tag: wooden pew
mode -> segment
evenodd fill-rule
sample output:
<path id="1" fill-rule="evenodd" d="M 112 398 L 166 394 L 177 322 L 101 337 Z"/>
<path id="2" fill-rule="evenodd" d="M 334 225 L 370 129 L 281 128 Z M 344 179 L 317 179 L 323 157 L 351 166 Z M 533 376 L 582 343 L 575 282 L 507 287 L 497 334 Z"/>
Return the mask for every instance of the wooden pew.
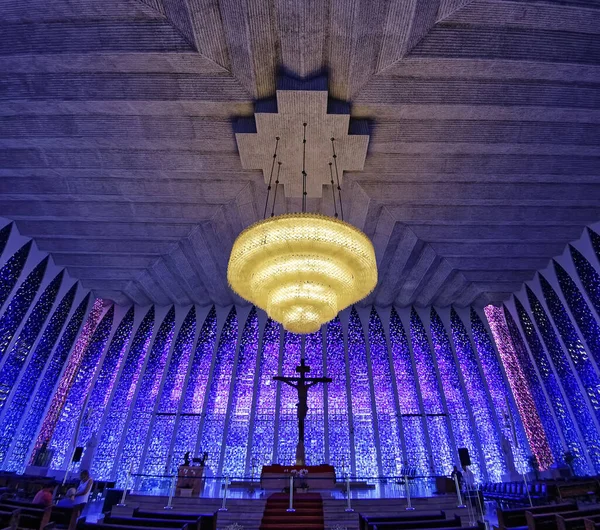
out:
<path id="1" fill-rule="evenodd" d="M 211 514 L 176 512 L 159 512 L 142 510 L 138 508 L 134 510 L 133 517 L 156 519 L 171 520 L 173 519 L 189 521 L 190 525 L 188 530 L 212 530 L 216 529 L 216 518 L 215 514 Z"/>
<path id="2" fill-rule="evenodd" d="M 84 522 L 79 522 L 77 526 L 78 530 L 139 530 L 144 527 L 137 526 L 115 525 L 106 524 L 101 522 L 95 523 L 90 523 L 86 521 Z M 172 530 L 172 528 L 152 527 L 152 530 Z"/>
<path id="3" fill-rule="evenodd" d="M 18 508 L 12 511 L 4 510 L 0 510 L 0 528 L 3 530 L 17 530 L 21 513 L 21 509 Z"/>
<path id="4" fill-rule="evenodd" d="M 556 515 L 557 525 L 558 530 L 585 530 L 585 521 L 588 520 L 594 523 L 600 523 L 600 508 L 597 515 L 591 515 L 575 517 L 567 517 L 559 515 Z M 588 512 L 589 510 L 584 511 Z"/>
<path id="5" fill-rule="evenodd" d="M 600 530 L 600 523 L 596 522 L 592 519 L 584 519 L 585 526 L 585 530 Z"/>
<path id="6" fill-rule="evenodd" d="M 583 497 L 598 496 L 600 493 L 600 483 L 596 480 L 573 483 L 569 483 L 557 486 L 557 492 L 560 500 L 574 498 L 572 499 Z"/>
<path id="7" fill-rule="evenodd" d="M 359 528 L 362 530 L 367 530 L 370 524 L 371 525 L 384 522 L 399 522 L 418 521 L 427 520 L 446 519 L 445 511 L 440 511 L 438 512 L 433 512 L 413 514 L 394 515 L 384 516 L 368 516 L 363 514 L 359 514 Z"/>
<path id="8" fill-rule="evenodd" d="M 52 507 L 46 507 L 30 504 L 31 507 L 23 506 L 18 507 L 20 510 L 19 522 L 18 524 L 19 528 L 25 528 L 35 530 L 53 530 L 55 526 L 55 523 L 50 522 Z M 0 504 L 0 511 L 13 511 L 17 508 L 13 505 Z"/>
<path id="9" fill-rule="evenodd" d="M 421 529 L 425 530 L 430 529 L 444 529 L 461 527 L 461 521 L 459 516 L 456 516 L 451 519 L 439 519 L 415 521 L 404 521 L 400 520 L 399 522 L 392 521 L 388 522 L 381 522 L 373 525 L 373 530 L 417 530 Z"/>
<path id="10" fill-rule="evenodd" d="M 533 514 L 548 513 L 555 513 L 573 511 L 576 507 L 575 503 L 570 502 L 568 503 L 522 508 L 504 510 L 500 508 L 497 509 L 498 529 L 503 530 L 514 528 L 527 527 L 527 521 L 525 513 L 528 511 Z"/>
<path id="11" fill-rule="evenodd" d="M 535 514 L 528 511 L 526 513 L 527 525 L 530 530 L 553 530 L 558 528 L 557 518 L 559 515 L 565 519 L 575 519 L 580 518 L 582 519 L 588 516 L 600 515 L 600 509 L 594 508 L 595 509 L 583 510 L 573 510 L 568 512 L 541 514 Z"/>
<path id="12" fill-rule="evenodd" d="M 81 513 L 82 506 L 71 508 L 56 506 L 54 505 L 50 507 L 51 511 L 48 522 L 54 523 L 56 529 L 72 530 L 76 530 L 77 521 Z M 4 499 L 0 501 L 0 505 L 32 509 L 39 509 L 44 508 L 40 505 L 38 505 L 25 501 L 13 499 Z"/>
<path id="13" fill-rule="evenodd" d="M 193 523 L 187 520 L 139 518 L 118 516 L 118 517 L 109 516 L 104 518 L 103 523 L 118 526 L 131 526 L 155 528 L 157 527 L 162 528 L 172 528 L 184 530 L 189 530 L 189 528 Z"/>

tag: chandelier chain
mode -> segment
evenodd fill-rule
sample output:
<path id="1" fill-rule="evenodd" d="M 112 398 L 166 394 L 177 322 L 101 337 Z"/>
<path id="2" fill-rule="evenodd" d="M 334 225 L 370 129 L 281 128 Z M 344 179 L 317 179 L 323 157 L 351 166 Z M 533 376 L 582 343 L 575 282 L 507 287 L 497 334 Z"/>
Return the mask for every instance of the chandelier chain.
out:
<path id="1" fill-rule="evenodd" d="M 276 162 L 278 146 L 280 137 L 276 136 L 276 142 L 274 152 L 272 158 L 272 163 L 267 191 L 267 193 L 263 215 L 263 219 L 266 219 L 267 212 L 270 194 L 275 163 Z"/>
<path id="2" fill-rule="evenodd" d="M 306 129 L 307 125 L 306 121 L 303 125 L 303 146 L 302 169 L 303 192 L 302 199 L 302 213 L 306 213 L 307 182 L 306 165 Z"/>
<path id="3" fill-rule="evenodd" d="M 275 186 L 274 197 L 272 205 L 271 213 L 271 217 L 274 217 L 274 212 L 276 201 L 276 199 L 278 191 L 279 179 L 281 168 L 282 162 L 278 160 L 278 169 L 276 177 Z"/>
<path id="4" fill-rule="evenodd" d="M 332 149 L 332 155 L 334 163 L 337 183 L 337 187 L 339 200 L 341 219 L 344 220 L 344 216 L 342 200 L 340 181 L 339 176 L 337 160 L 337 156 L 335 148 L 335 138 L 331 137 Z"/>
<path id="5" fill-rule="evenodd" d="M 336 203 L 335 188 L 333 176 L 332 166 L 332 162 L 329 162 L 329 164 L 330 178 L 333 202 L 334 210 L 334 218 L 338 218 L 337 204 Z"/>

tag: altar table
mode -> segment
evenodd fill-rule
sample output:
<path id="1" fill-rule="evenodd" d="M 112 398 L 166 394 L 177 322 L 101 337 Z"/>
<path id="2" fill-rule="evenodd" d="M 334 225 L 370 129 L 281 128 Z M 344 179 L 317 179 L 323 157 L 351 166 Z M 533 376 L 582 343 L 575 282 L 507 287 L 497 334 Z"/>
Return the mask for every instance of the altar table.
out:
<path id="1" fill-rule="evenodd" d="M 296 488 L 300 487 L 304 484 L 310 489 L 315 490 L 334 489 L 336 477 L 334 467 L 330 465 L 302 466 L 291 465 L 285 466 L 277 464 L 263 466 L 261 473 L 261 488 L 268 489 L 282 490 L 289 487 L 290 476 L 293 469 L 297 471 L 304 469 L 308 470 L 308 474 L 301 478 L 296 476 L 294 480 L 294 484 Z"/>

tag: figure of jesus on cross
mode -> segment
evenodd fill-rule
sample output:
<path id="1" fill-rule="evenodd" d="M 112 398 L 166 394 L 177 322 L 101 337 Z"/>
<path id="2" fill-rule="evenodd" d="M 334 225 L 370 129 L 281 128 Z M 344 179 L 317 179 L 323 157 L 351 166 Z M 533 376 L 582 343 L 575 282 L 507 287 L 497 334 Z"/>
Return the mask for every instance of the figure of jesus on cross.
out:
<path id="1" fill-rule="evenodd" d="M 296 371 L 301 375 L 298 377 L 293 377 L 277 376 L 273 377 L 274 380 L 283 382 L 296 389 L 298 396 L 297 410 L 298 426 L 298 440 L 296 450 L 296 465 L 301 466 L 306 465 L 304 440 L 305 426 L 305 421 L 308 411 L 307 397 L 309 388 L 319 383 L 330 383 L 333 379 L 326 377 L 319 377 L 311 378 L 305 376 L 310 371 L 310 367 L 305 364 L 304 356 L 302 356 L 300 366 L 296 367 Z"/>

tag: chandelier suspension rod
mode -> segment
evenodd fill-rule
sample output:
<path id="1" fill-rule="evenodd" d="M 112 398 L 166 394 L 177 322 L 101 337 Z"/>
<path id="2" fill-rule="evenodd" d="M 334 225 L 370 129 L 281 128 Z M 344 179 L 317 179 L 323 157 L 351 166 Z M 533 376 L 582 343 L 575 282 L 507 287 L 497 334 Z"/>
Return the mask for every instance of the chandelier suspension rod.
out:
<path id="1" fill-rule="evenodd" d="M 276 202 L 277 192 L 278 192 L 279 178 L 282 162 L 278 161 L 278 169 L 276 177 L 275 186 L 274 197 L 272 205 L 271 216 L 272 217 L 274 217 L 274 211 Z"/>
<path id="2" fill-rule="evenodd" d="M 263 215 L 263 219 L 266 219 L 267 212 L 270 193 L 275 163 L 277 156 L 278 145 L 280 138 L 278 135 L 276 138 L 276 143 L 272 159 L 272 163 L 267 191 L 267 193 Z"/>
<path id="3" fill-rule="evenodd" d="M 307 177 L 305 164 L 306 158 L 306 130 L 307 124 L 306 121 L 303 125 L 303 147 L 302 170 L 303 188 L 302 205 L 302 213 L 306 213 L 306 199 L 307 195 L 306 186 L 306 177 Z"/>
<path id="4" fill-rule="evenodd" d="M 333 202 L 334 210 L 334 218 L 338 218 L 337 204 L 336 203 L 335 188 L 332 169 L 332 162 L 329 162 L 329 164 L 330 178 Z"/>
<path id="5" fill-rule="evenodd" d="M 337 182 L 337 187 L 339 199 L 341 218 L 343 222 L 344 219 L 343 207 L 342 202 L 341 189 L 338 169 L 337 160 L 337 156 L 335 148 L 335 138 L 332 137 L 331 139 L 334 164 Z"/>

